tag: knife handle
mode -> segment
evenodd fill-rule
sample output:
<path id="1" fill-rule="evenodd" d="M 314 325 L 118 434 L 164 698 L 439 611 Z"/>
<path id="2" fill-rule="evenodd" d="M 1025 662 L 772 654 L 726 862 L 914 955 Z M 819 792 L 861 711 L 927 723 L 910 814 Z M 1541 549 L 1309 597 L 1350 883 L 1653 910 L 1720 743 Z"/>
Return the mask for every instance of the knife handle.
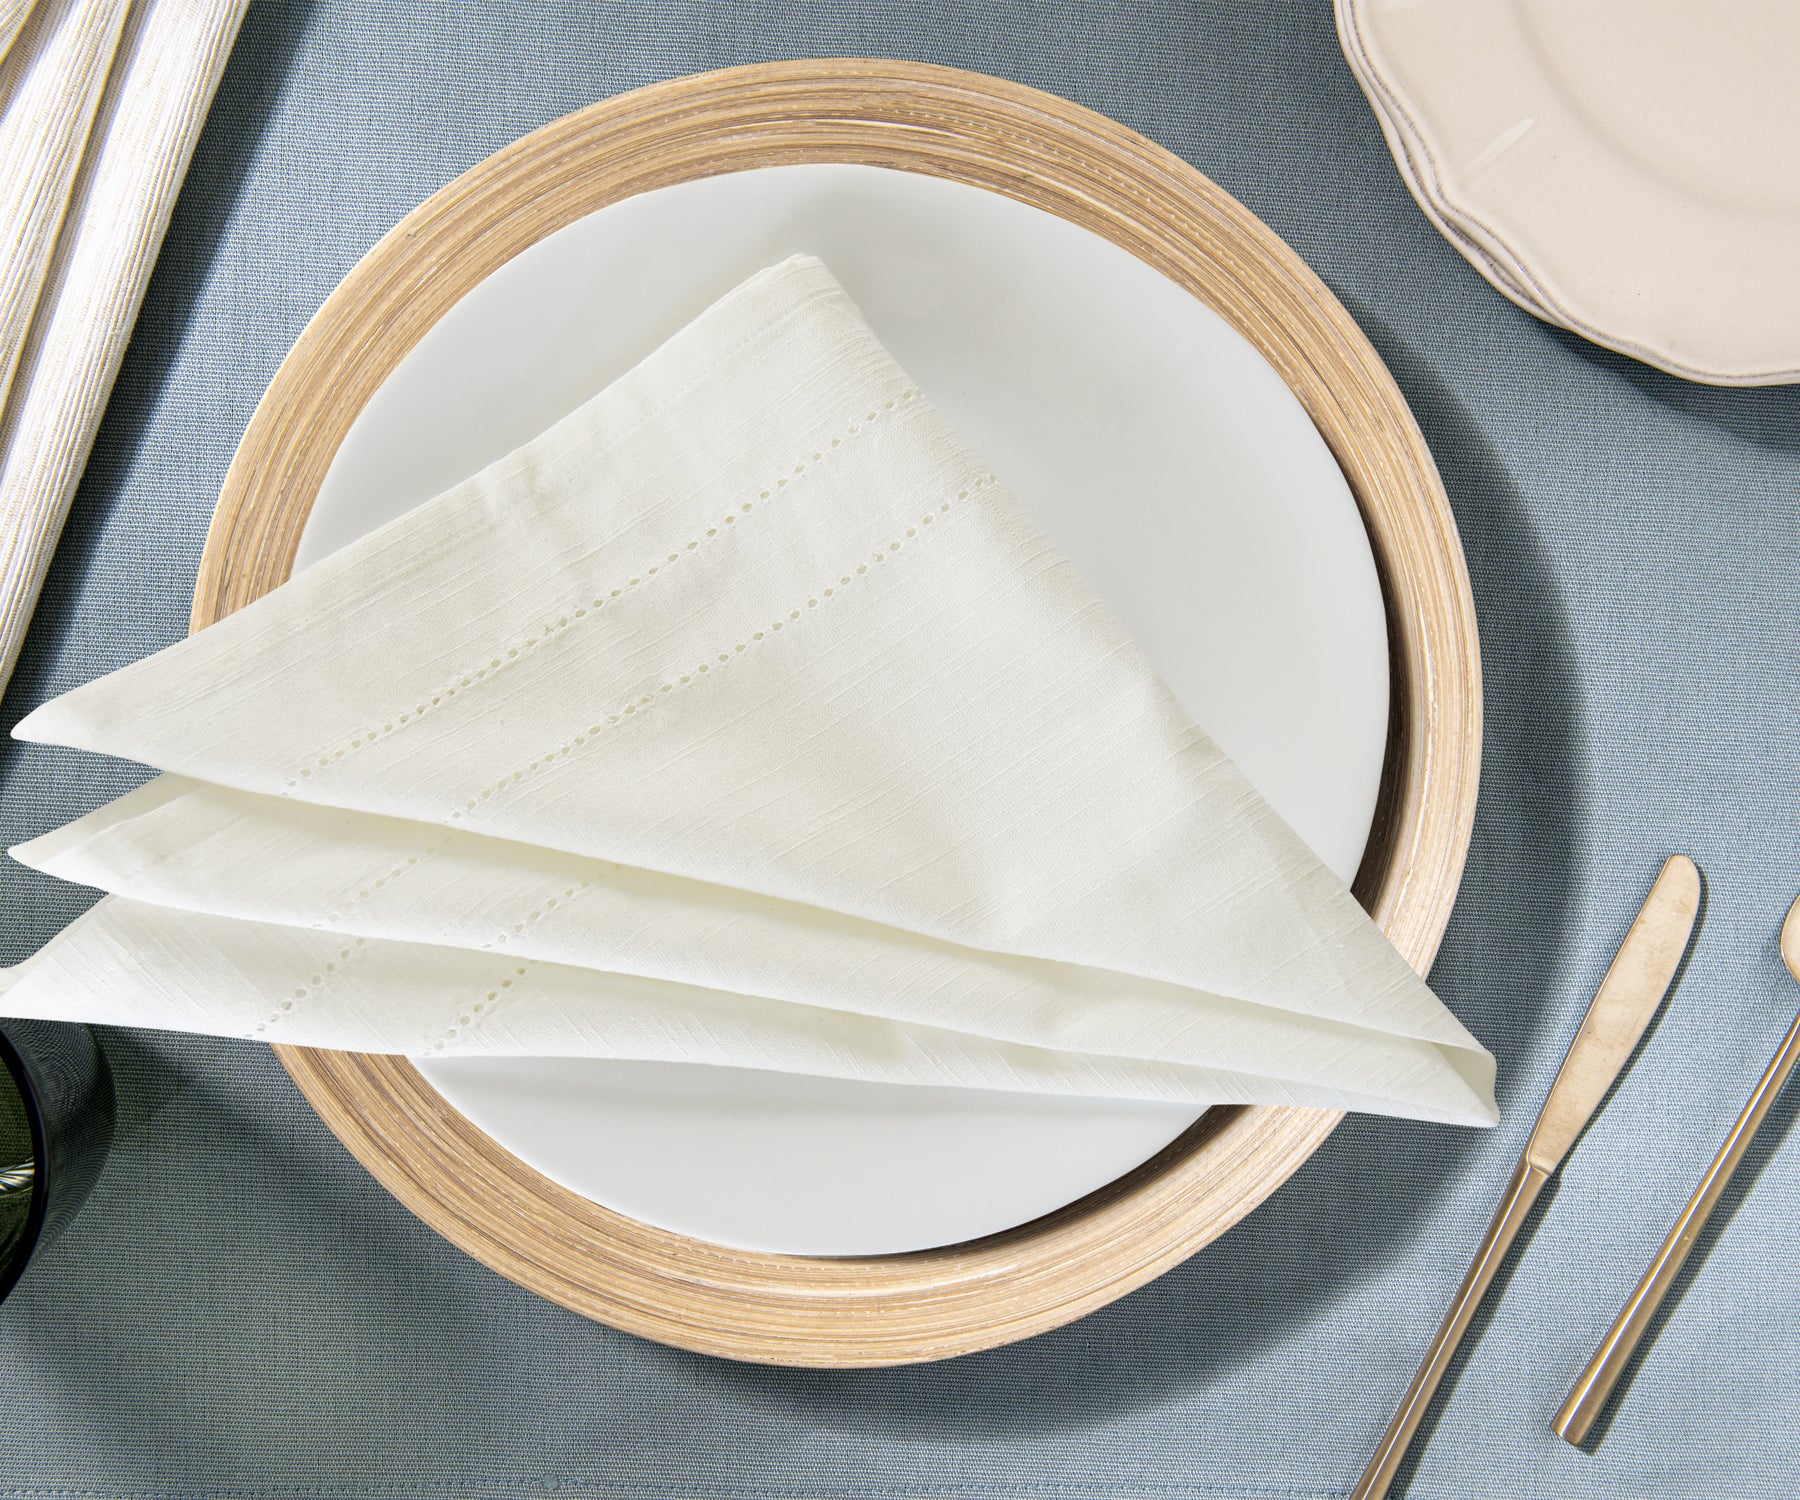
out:
<path id="1" fill-rule="evenodd" d="M 1489 1228 L 1435 1338 L 1382 1439 L 1349 1500 L 1381 1500 L 1386 1495 L 1428 1407 L 1476 1311 L 1551 1173 L 1521 1158 Z"/>

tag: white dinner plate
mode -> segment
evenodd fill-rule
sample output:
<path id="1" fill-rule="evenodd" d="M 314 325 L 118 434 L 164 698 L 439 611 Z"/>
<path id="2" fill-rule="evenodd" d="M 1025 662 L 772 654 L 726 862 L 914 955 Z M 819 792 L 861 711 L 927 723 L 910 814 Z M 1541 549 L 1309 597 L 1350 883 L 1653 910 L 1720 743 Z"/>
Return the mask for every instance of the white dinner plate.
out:
<path id="1" fill-rule="evenodd" d="M 1722 385 L 1800 381 L 1800 7 L 1787 0 L 1493 0 L 1478 4 L 1421 4 L 1416 0 L 1336 0 L 1345 54 L 1377 113 L 1404 179 L 1426 213 L 1484 276 L 1522 306 L 1593 340 L 1681 375 Z"/>
<path id="2" fill-rule="evenodd" d="M 821 255 L 902 365 L 1017 494 L 1123 620 L 1177 696 L 1332 868 L 1349 881 L 1368 839 L 1388 730 L 1388 651 L 1382 596 L 1362 519 L 1334 458 L 1286 384 L 1220 317 L 1125 251 L 1063 220 L 976 187 L 866 166 L 789 166 L 715 177 L 627 198 L 540 241 L 483 282 L 434 327 L 377 391 L 346 436 L 316 500 L 296 560 L 303 567 L 469 475 L 565 415 L 748 274 L 799 250 Z M 432 1059 L 417 1066 L 454 1108 L 531 1166 L 579 1193 L 640 1220 L 704 1240 L 779 1254 L 890 1254 L 968 1240 L 1033 1219 L 1114 1180 L 1179 1135 L 1195 1117 L 1183 1107 L 865 1084 L 698 1066 L 584 1060 Z"/>

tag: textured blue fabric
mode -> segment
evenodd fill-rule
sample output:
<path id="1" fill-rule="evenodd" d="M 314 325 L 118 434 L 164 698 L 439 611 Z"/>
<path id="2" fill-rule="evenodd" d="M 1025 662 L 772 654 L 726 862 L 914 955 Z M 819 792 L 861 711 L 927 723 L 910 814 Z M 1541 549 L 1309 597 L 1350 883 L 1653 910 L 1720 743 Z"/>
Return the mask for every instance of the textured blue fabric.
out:
<path id="1" fill-rule="evenodd" d="M 427 193 L 525 131 L 604 95 L 683 72 L 782 56 L 883 53 L 969 67 L 1046 88 L 1103 111 L 1174 149 L 1257 212 L 1330 282 L 1391 364 L 1439 460 L 1466 542 L 1484 636 L 1487 726 L 1481 803 L 1467 880 L 1433 981 L 1500 1059 L 1505 1124 L 1491 1135 L 1356 1118 L 1245 1224 L 1148 1288 L 1062 1332 L 937 1367 L 830 1375 L 743 1367 L 659 1348 L 581 1321 L 469 1261 L 395 1205 L 317 1122 L 265 1049 L 213 1040 L 111 1032 L 124 1133 L 94 1200 L 0 1312 L 0 1496 L 1324 1497 L 1345 1494 L 1394 1406 L 1478 1238 L 1564 1046 L 1663 852 L 1689 850 L 1710 882 L 1699 947 L 1659 1028 L 1533 1222 L 1504 1294 L 1478 1331 L 1405 1492 L 1418 1497 L 1791 1497 L 1800 1482 L 1800 1159 L 1791 1100 L 1778 1106 L 1601 1443 L 1583 1454 L 1550 1435 L 1547 1420 L 1679 1207 L 1800 1002 L 1776 961 L 1775 930 L 1799 884 L 1800 390 L 1712 390 L 1666 377 L 1541 325 L 1500 298 L 1435 234 L 1406 194 L 1317 3 L 688 3 L 254 6 L 196 158 L 1 722 L 180 635 L 210 505 L 255 401 L 311 312 L 382 231 Z M 0 754 L 0 839 L 13 844 L 117 794 L 141 773 L 11 743 Z M 7 864 L 3 959 L 23 957 L 77 911 L 77 895 Z"/>

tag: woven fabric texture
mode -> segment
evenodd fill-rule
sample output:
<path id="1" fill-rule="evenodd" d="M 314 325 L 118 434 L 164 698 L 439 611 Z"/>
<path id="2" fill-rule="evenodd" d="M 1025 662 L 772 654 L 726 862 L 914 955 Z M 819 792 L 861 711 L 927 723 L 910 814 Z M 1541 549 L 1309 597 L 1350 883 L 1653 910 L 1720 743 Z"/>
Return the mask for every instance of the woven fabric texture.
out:
<path id="1" fill-rule="evenodd" d="M 0 721 L 179 637 L 213 497 L 255 402 L 306 319 L 373 241 L 415 202 L 521 133 L 597 98 L 683 72 L 777 57 L 884 54 L 968 67 L 1057 91 L 1172 148 L 1257 212 L 1329 282 L 1393 368 L 1440 463 L 1465 539 L 1482 628 L 1487 719 L 1482 794 L 1467 877 L 1432 984 L 1500 1060 L 1503 1125 L 1489 1134 L 1354 1117 L 1262 1210 L 1159 1282 L 1061 1332 L 954 1363 L 884 1372 L 804 1373 L 733 1365 L 646 1344 L 561 1312 L 470 1261 L 398 1208 L 319 1124 L 264 1048 L 127 1030 L 103 1036 L 121 1096 L 121 1137 L 93 1200 L 0 1310 L 0 1497 L 806 1497 L 1332 1497 L 1347 1493 L 1436 1326 L 1590 995 L 1664 853 L 1689 851 L 1709 882 L 1698 945 L 1663 1018 L 1529 1226 L 1502 1295 L 1479 1323 L 1402 1492 L 1414 1497 L 1787 1497 L 1800 1481 L 1800 1155 L 1790 1137 L 1798 1099 L 1779 1104 L 1701 1245 L 1599 1444 L 1580 1453 L 1549 1434 L 1547 1421 L 1690 1190 L 1800 1003 L 1776 958 L 1775 932 L 1800 883 L 1794 703 L 1800 696 L 1800 389 L 1715 390 L 1659 374 L 1538 323 L 1485 285 L 1407 197 L 1320 4 L 699 3 L 650 4 L 252 6 L 200 143 Z M 0 754 L 0 840 L 21 842 L 128 789 L 143 773 L 9 742 Z M 16 962 L 77 913 L 80 894 L 8 864 L 2 960 Z"/>

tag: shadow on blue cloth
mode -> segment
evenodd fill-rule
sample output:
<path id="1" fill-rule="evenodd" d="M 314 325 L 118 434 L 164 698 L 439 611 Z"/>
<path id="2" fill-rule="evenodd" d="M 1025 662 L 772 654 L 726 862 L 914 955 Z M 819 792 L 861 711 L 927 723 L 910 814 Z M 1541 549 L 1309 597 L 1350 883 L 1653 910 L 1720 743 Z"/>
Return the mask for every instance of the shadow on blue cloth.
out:
<path id="1" fill-rule="evenodd" d="M 1552 327 L 1547 331 L 1567 352 L 1632 385 L 1649 398 L 1689 418 L 1699 419 L 1739 438 L 1778 453 L 1800 453 L 1800 384 L 1757 387 L 1717 387 L 1686 380 L 1588 342 L 1564 328 Z"/>

